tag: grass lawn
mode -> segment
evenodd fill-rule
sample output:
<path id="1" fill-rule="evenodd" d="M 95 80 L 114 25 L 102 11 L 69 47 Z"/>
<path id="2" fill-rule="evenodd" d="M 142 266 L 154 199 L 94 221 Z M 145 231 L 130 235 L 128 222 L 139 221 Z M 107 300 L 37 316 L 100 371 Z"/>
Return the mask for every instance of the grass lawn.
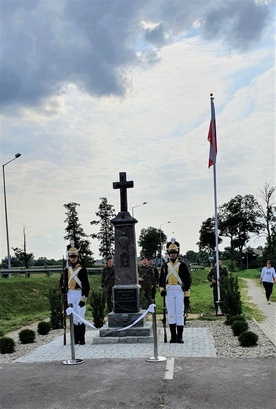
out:
<path id="1" fill-rule="evenodd" d="M 14 277 L 7 279 L 0 278 L 0 329 L 5 333 L 21 328 L 21 327 L 41 320 L 49 317 L 50 313 L 50 307 L 47 295 L 51 287 L 58 288 L 59 274 L 53 274 L 50 278 L 40 275 L 34 275 L 29 278 L 21 277 Z M 212 288 L 210 288 L 207 279 L 208 269 L 192 271 L 192 282 L 190 302 L 191 308 L 193 314 L 199 314 L 207 318 L 214 315 Z M 258 311 L 249 301 L 246 297 L 246 284 L 242 278 L 247 278 L 254 279 L 258 284 L 260 272 L 257 270 L 246 270 L 238 273 L 241 294 L 243 305 L 243 311 L 247 317 L 253 315 L 257 320 L 262 318 Z M 91 288 L 100 288 L 101 275 L 89 275 Z M 156 301 L 156 308 L 157 314 L 162 314 L 163 310 L 163 299 L 157 290 Z M 86 316 L 89 320 L 92 318 L 90 306 L 88 306 Z M 275 291 L 271 298 L 272 301 L 276 301 Z"/>

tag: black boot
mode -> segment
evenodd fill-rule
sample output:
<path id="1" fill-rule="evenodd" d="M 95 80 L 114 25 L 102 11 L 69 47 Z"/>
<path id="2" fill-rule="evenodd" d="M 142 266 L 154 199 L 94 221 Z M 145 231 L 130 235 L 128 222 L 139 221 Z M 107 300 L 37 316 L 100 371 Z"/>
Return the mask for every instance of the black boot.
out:
<path id="1" fill-rule="evenodd" d="M 74 334 L 75 344 L 78 344 L 79 342 L 79 325 L 75 325 L 74 323 Z"/>
<path id="2" fill-rule="evenodd" d="M 177 342 L 176 335 L 176 324 L 169 324 L 171 334 L 171 338 L 170 343 L 175 343 Z"/>
<path id="3" fill-rule="evenodd" d="M 183 333 L 183 326 L 177 326 L 177 343 L 181 343 L 182 345 L 183 341 L 182 337 Z"/>
<path id="4" fill-rule="evenodd" d="M 79 328 L 79 341 L 80 345 L 85 345 L 85 325 L 84 323 L 80 325 Z"/>

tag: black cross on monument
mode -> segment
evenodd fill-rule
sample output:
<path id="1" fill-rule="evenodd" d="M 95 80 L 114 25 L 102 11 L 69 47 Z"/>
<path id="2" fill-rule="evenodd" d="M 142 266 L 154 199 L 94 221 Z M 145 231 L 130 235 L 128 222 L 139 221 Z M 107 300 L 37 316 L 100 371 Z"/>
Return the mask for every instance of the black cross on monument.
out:
<path id="1" fill-rule="evenodd" d="M 132 188 L 135 186 L 134 185 L 133 181 L 127 181 L 126 178 L 126 173 L 124 172 L 120 172 L 119 175 L 120 182 L 113 182 L 113 189 L 120 189 L 120 196 L 121 208 L 121 212 L 127 212 L 127 188 Z"/>

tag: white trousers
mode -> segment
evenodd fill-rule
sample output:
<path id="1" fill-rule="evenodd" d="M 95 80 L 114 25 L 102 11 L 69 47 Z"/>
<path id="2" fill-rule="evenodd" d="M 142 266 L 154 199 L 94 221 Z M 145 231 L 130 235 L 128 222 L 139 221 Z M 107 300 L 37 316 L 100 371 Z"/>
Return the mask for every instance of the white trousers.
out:
<path id="1" fill-rule="evenodd" d="M 171 324 L 176 324 L 180 326 L 184 326 L 184 293 L 180 285 L 167 285 L 166 288 L 167 293 L 166 298 L 166 304 L 168 315 L 168 323 Z"/>
<path id="2" fill-rule="evenodd" d="M 72 304 L 73 311 L 79 315 L 83 318 L 84 318 L 86 310 L 86 306 L 82 307 L 79 306 L 79 303 L 82 295 L 82 291 L 78 290 L 68 290 L 67 296 L 67 300 L 68 304 Z M 74 325 L 82 324 L 82 323 L 78 318 L 73 315 L 73 321 Z"/>

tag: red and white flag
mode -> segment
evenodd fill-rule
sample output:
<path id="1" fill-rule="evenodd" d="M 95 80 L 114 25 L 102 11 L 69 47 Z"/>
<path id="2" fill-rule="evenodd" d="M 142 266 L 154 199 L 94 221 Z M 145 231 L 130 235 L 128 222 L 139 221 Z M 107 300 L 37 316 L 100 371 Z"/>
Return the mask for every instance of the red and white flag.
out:
<path id="1" fill-rule="evenodd" d="M 210 143 L 209 160 L 208 168 L 209 168 L 216 163 L 217 149 L 217 145 L 216 126 L 215 112 L 214 99 L 211 93 L 211 117 L 209 129 L 208 138 L 207 138 Z"/>

